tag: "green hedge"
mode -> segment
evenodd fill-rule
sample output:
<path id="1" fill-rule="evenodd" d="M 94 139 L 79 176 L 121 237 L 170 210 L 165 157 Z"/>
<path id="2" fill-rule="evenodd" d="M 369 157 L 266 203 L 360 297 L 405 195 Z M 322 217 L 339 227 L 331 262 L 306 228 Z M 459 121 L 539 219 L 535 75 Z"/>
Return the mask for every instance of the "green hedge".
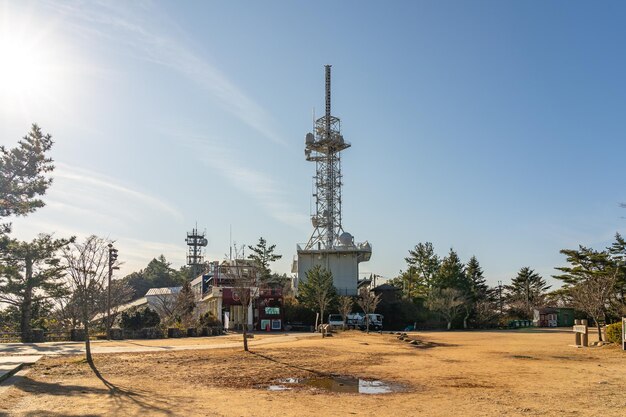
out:
<path id="1" fill-rule="evenodd" d="M 621 322 L 617 322 L 619 323 L 614 323 L 607 326 L 606 331 L 606 333 L 607 341 L 613 343 L 621 343 L 622 339 L 622 326 Z"/>

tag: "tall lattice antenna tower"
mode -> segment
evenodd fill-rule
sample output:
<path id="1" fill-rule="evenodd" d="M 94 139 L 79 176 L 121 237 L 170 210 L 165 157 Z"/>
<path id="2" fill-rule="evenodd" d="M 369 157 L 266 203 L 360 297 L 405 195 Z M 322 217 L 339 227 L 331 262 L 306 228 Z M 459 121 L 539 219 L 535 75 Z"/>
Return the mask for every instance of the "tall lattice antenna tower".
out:
<path id="1" fill-rule="evenodd" d="M 307 133 L 305 140 L 305 160 L 315 162 L 316 170 L 314 181 L 315 212 L 311 217 L 314 230 L 304 250 L 317 249 L 329 249 L 333 248 L 342 232 L 342 200 L 341 191 L 342 185 L 341 162 L 341 152 L 352 145 L 346 142 L 341 134 L 341 124 L 340 119 L 331 115 L 331 65 L 325 65 L 325 116 L 315 120 L 314 133 Z"/>
<path id="2" fill-rule="evenodd" d="M 187 232 L 186 242 L 188 246 L 187 261 L 187 265 L 191 267 L 194 277 L 198 276 L 199 274 L 203 272 L 204 266 L 203 262 L 204 260 L 204 248 L 209 244 L 205 236 L 205 232 L 199 233 L 197 229 L 197 223 L 196 226 L 191 232 Z"/>

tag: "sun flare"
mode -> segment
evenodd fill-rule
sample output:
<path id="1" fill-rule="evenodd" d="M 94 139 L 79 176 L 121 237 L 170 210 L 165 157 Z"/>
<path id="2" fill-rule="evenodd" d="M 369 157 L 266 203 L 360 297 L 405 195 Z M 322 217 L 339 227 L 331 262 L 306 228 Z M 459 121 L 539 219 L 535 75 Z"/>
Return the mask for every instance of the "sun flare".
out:
<path id="1" fill-rule="evenodd" d="M 30 45 L 17 39 L 0 39 L 0 56 L 2 60 L 2 64 L 0 67 L 0 91 L 5 95 L 17 97 L 23 94 L 30 95 L 34 94 L 38 90 L 45 87 L 45 63 L 38 60 L 38 52 Z"/>
<path id="2" fill-rule="evenodd" d="M 37 109 L 54 104 L 63 88 L 63 60 L 58 42 L 45 28 L 38 26 L 32 27 L 32 16 L 28 26 L 28 20 L 14 15 L 7 18 L 6 13 L 0 21 L 0 104 L 2 112 L 7 113 L 17 112 L 28 113 Z"/>

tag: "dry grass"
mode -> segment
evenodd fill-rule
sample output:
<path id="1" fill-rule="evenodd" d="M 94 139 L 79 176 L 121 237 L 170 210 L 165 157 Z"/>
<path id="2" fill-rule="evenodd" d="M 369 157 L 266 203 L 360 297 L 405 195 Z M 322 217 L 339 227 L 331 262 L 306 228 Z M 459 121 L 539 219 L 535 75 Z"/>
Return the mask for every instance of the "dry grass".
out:
<path id="1" fill-rule="evenodd" d="M 378 417 L 408 415 L 449 416 L 565 416 L 598 415 L 623 417 L 626 413 L 626 354 L 615 347 L 576 349 L 569 346 L 574 338 L 571 333 L 549 332 L 436 332 L 412 335 L 421 342 L 416 345 L 397 340 L 396 336 L 347 332 L 328 339 L 314 338 L 256 347 L 251 355 L 236 349 L 95 355 L 101 379 L 97 378 L 83 361 L 74 357 L 44 358 L 0 400 L 0 412 L 10 416 L 142 416 L 151 415 L 212 416 L 217 415 L 250 416 L 324 416 L 369 415 Z M 406 392 L 381 395 L 336 394 L 298 386 L 293 391 L 269 392 L 263 388 L 277 379 L 289 377 L 313 377 L 328 374 L 350 375 L 399 383 L 406 387 Z"/>

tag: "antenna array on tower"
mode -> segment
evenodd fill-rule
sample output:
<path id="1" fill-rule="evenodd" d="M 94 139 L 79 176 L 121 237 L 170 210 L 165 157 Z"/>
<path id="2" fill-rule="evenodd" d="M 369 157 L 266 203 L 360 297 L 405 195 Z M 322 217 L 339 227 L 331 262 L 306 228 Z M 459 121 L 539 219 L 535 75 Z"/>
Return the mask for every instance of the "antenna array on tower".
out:
<path id="1" fill-rule="evenodd" d="M 341 151 L 350 147 L 341 134 L 341 124 L 340 119 L 331 115 L 331 65 L 325 65 L 325 115 L 315 121 L 314 132 L 306 134 L 305 143 L 305 160 L 315 162 L 316 170 L 314 181 L 315 212 L 311 217 L 314 230 L 307 244 L 305 249 L 330 249 L 336 244 L 338 238 L 342 232 L 341 206 L 342 202 L 341 195 L 342 180 L 341 167 Z"/>

